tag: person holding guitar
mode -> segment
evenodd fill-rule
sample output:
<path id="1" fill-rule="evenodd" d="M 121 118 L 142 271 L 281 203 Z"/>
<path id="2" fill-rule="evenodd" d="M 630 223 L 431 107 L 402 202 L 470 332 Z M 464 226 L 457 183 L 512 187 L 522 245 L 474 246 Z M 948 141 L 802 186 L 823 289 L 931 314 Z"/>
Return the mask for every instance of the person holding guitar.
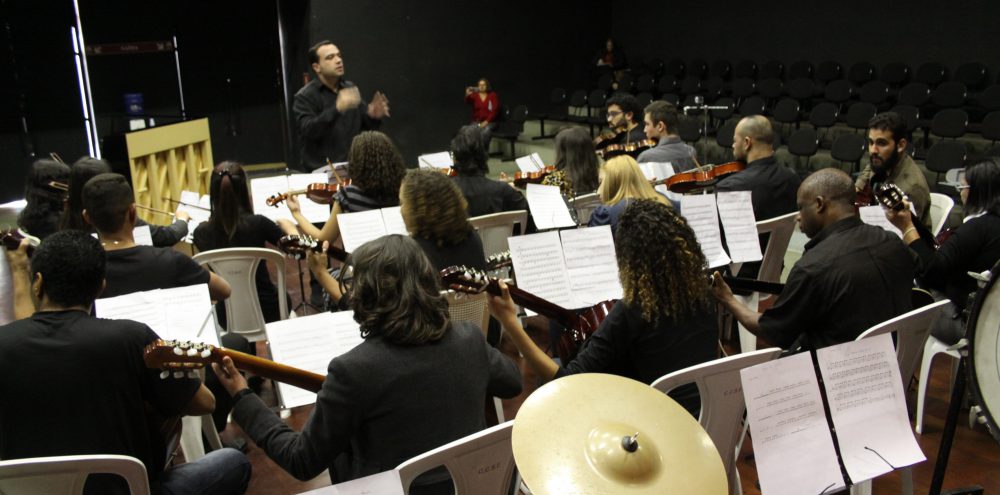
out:
<path id="1" fill-rule="evenodd" d="M 649 384 L 668 373 L 715 359 L 718 333 L 714 307 L 704 273 L 706 261 L 693 232 L 682 217 L 666 204 L 648 199 L 637 199 L 628 205 L 621 217 L 615 241 L 615 246 L 623 295 L 597 329 L 584 343 L 576 357 L 568 363 L 558 364 L 533 342 L 521 325 L 507 286 L 501 283 L 502 297 L 490 296 L 490 308 L 530 366 L 544 381 L 575 373 L 595 372 L 617 374 Z M 696 388 L 687 387 L 670 394 L 692 413 L 698 410 Z"/>
<path id="2" fill-rule="evenodd" d="M 909 252 L 896 236 L 881 228 L 862 223 L 854 203 L 855 193 L 852 180 L 843 170 L 825 167 L 804 179 L 797 193 L 800 229 L 810 240 L 801 259 L 792 268 L 785 286 L 773 307 L 761 313 L 737 300 L 718 272 L 714 274 L 713 294 L 722 305 L 748 330 L 771 344 L 787 349 L 815 349 L 852 341 L 865 330 L 910 310 L 914 262 Z"/>
<path id="3" fill-rule="evenodd" d="M 31 292 L 38 302 L 38 310 L 29 318 L 0 327 L 0 393 L 5 399 L 0 404 L 0 458 L 9 459 L 64 455 L 113 454 L 133 456 L 143 462 L 154 492 L 196 494 L 243 494 L 250 479 L 251 465 L 241 452 L 226 448 L 209 453 L 205 458 L 165 470 L 165 446 L 150 434 L 157 427 L 147 419 L 146 406 L 163 416 L 206 414 L 214 409 L 215 398 L 196 377 L 161 381 L 158 370 L 147 369 L 141 358 L 145 346 L 159 338 L 147 325 L 128 320 L 107 320 L 91 317 L 91 307 L 105 285 L 105 255 L 100 242 L 87 233 L 69 229 L 52 234 L 38 247 L 31 259 Z M 84 493 L 130 493 L 120 477 L 99 475 L 88 478 Z"/>
<path id="4" fill-rule="evenodd" d="M 953 305 L 948 318 L 938 318 L 931 330 L 934 336 L 950 346 L 965 336 L 965 319 L 961 316 L 968 303 L 968 295 L 977 291 L 976 281 L 967 274 L 971 272 L 979 273 L 991 269 L 1000 259 L 1000 158 L 989 158 L 967 167 L 960 178 L 960 196 L 965 209 L 966 216 L 962 224 L 936 249 L 932 240 L 921 237 L 918 233 L 908 201 L 904 201 L 902 208 L 886 210 L 886 217 L 904 234 L 903 240 L 919 257 L 917 280 L 921 286 L 941 293 L 952 301 Z"/>
<path id="5" fill-rule="evenodd" d="M 656 146 L 640 153 L 637 158 L 638 163 L 652 162 L 659 163 L 670 163 L 673 167 L 675 173 L 687 171 L 699 166 L 694 148 L 681 140 L 677 133 L 679 118 L 676 106 L 663 100 L 658 100 L 648 104 L 644 110 L 644 130 L 646 138 L 657 142 Z"/>
<path id="6" fill-rule="evenodd" d="M 249 387 L 228 356 L 212 367 L 234 399 L 233 418 L 268 456 L 294 477 L 307 481 L 329 467 L 331 480 L 336 483 L 392 469 L 409 458 L 485 428 L 483 405 L 486 396 L 511 397 L 521 392 L 521 375 L 515 363 L 488 345 L 476 325 L 451 322 L 446 299 L 441 295 L 440 278 L 416 242 L 403 235 L 388 235 L 364 244 L 351 254 L 341 276 L 364 342 L 341 356 L 332 359 L 312 413 L 301 432 L 292 431 Z M 446 470 L 438 468 L 416 479 L 409 494 L 454 493 Z"/>
<path id="7" fill-rule="evenodd" d="M 858 192 L 858 199 L 864 206 L 877 204 L 871 191 L 879 184 L 886 183 L 896 184 L 910 199 L 922 224 L 929 229 L 931 225 L 929 212 L 930 204 L 930 190 L 923 172 L 906 151 L 908 143 L 908 127 L 900 115 L 894 112 L 884 112 L 874 116 L 869 122 L 867 134 L 868 148 L 870 160 L 855 182 L 855 188 Z"/>
<path id="8" fill-rule="evenodd" d="M 457 174 L 452 180 L 458 186 L 468 203 L 468 216 L 473 217 L 506 211 L 529 209 L 527 201 L 520 191 L 503 182 L 485 177 L 489 173 L 487 148 L 484 144 L 483 130 L 474 124 L 461 127 L 451 142 L 451 149 L 453 161 L 453 169 Z"/>

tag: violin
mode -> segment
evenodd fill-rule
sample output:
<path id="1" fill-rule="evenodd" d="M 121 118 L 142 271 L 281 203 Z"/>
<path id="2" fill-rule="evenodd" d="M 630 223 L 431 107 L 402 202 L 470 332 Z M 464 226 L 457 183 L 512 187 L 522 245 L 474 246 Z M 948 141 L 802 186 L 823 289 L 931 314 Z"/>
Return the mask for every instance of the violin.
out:
<path id="1" fill-rule="evenodd" d="M 742 171 L 746 167 L 745 163 L 736 161 L 726 163 L 717 165 L 708 165 L 696 168 L 690 171 L 675 174 L 667 180 L 667 186 L 670 191 L 681 194 L 685 194 L 695 190 L 713 185 L 726 176 Z"/>
<path id="2" fill-rule="evenodd" d="M 597 155 L 606 160 L 624 154 L 628 154 L 634 158 L 638 156 L 641 152 L 653 147 L 656 145 L 656 141 L 648 139 L 631 143 L 615 144 L 608 145 L 602 149 L 597 150 Z"/>
<path id="3" fill-rule="evenodd" d="M 620 126 L 610 130 L 603 132 L 594 138 L 593 142 L 594 142 L 595 149 L 603 149 L 611 145 L 616 141 L 620 139 L 620 136 L 628 130 L 627 125 L 623 126 Z"/>
<path id="4" fill-rule="evenodd" d="M 292 196 L 305 194 L 307 198 L 316 203 L 321 204 L 331 204 L 334 200 L 334 196 L 341 187 L 351 184 L 349 179 L 337 184 L 315 183 L 309 185 L 304 189 L 289 191 L 285 193 L 276 193 L 267 198 L 266 203 L 269 206 L 276 207 L 288 198 Z"/>
<path id="5" fill-rule="evenodd" d="M 557 169 L 553 166 L 545 166 L 542 171 L 526 172 L 519 171 L 514 174 L 514 186 L 524 190 L 528 183 L 541 184 L 545 178 Z"/>

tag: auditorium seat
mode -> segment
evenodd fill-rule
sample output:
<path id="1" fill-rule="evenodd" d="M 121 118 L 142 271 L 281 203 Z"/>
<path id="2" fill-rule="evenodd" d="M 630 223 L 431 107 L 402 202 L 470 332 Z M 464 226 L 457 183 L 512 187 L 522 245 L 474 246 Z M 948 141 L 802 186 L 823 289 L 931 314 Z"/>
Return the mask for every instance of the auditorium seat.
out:
<path id="1" fill-rule="evenodd" d="M 712 63 L 708 73 L 709 77 L 718 77 L 725 81 L 730 79 L 732 75 L 732 65 L 728 60 L 720 59 Z"/>
<path id="2" fill-rule="evenodd" d="M 741 104 L 744 99 L 756 93 L 756 83 L 754 80 L 747 78 L 740 78 L 738 79 L 734 79 L 731 86 L 731 95 L 738 105 Z"/>
<path id="3" fill-rule="evenodd" d="M 563 88 L 554 88 L 550 93 L 547 107 L 542 111 L 535 113 L 529 113 L 528 120 L 539 120 L 539 135 L 532 138 L 536 140 L 554 137 L 554 135 L 547 135 L 544 128 L 545 120 L 567 120 L 569 116 L 567 105 L 568 100 L 567 91 Z"/>
<path id="4" fill-rule="evenodd" d="M 658 81 L 656 85 L 657 92 L 659 95 L 663 95 L 677 92 L 678 85 L 678 81 L 675 76 L 667 74 L 661 77 Z"/>
<path id="5" fill-rule="evenodd" d="M 679 88 L 679 95 L 685 96 L 697 94 L 701 94 L 702 85 L 702 81 L 700 77 L 692 75 L 687 75 L 681 82 Z"/>
<path id="6" fill-rule="evenodd" d="M 655 79 L 653 74 L 648 73 L 640 75 L 637 79 L 635 89 L 637 93 L 652 93 L 655 86 Z"/>
<path id="7" fill-rule="evenodd" d="M 708 63 L 703 59 L 692 59 L 688 65 L 686 71 L 685 75 L 692 76 L 700 78 L 698 79 L 703 79 L 707 76 L 708 70 Z"/>
<path id="8" fill-rule="evenodd" d="M 821 102 L 812 109 L 809 115 L 809 122 L 816 129 L 817 136 L 821 136 L 820 132 L 825 128 L 828 130 L 834 126 L 837 122 L 840 111 L 837 106 L 829 102 Z M 827 135 L 829 138 L 829 131 Z"/>
<path id="9" fill-rule="evenodd" d="M 796 170 L 803 170 L 803 167 L 798 166 L 799 160 L 805 156 L 805 163 L 804 170 L 809 171 L 809 160 L 817 153 L 819 146 L 819 139 L 816 130 L 811 128 L 800 128 L 789 136 L 787 148 L 790 153 L 796 157 Z"/>
<path id="10" fill-rule="evenodd" d="M 976 62 L 971 62 L 962 65 L 957 68 L 954 76 L 954 80 L 963 84 L 971 91 L 980 91 L 988 84 L 989 80 L 987 67 L 984 64 Z"/>
<path id="11" fill-rule="evenodd" d="M 764 115 L 765 111 L 765 101 L 761 96 L 753 95 L 745 99 L 739 106 L 739 113 L 742 117 L 757 115 Z"/>
<path id="12" fill-rule="evenodd" d="M 942 64 L 938 62 L 927 62 L 918 67 L 914 76 L 914 82 L 923 83 L 933 88 L 947 80 L 948 74 L 947 68 Z"/>
<path id="13" fill-rule="evenodd" d="M 762 65 L 758 75 L 761 80 L 773 78 L 780 80 L 784 80 L 785 74 L 785 68 L 782 62 L 774 60 L 769 60 Z"/>
<path id="14" fill-rule="evenodd" d="M 800 104 L 796 99 L 790 98 L 783 98 L 774 107 L 772 111 L 772 117 L 778 123 L 777 130 L 779 134 L 786 135 L 791 134 L 784 128 L 788 126 L 798 130 L 800 119 Z"/>
<path id="15" fill-rule="evenodd" d="M 888 107 L 889 86 L 885 81 L 873 80 L 864 84 L 859 91 L 859 98 L 861 102 L 873 103 L 877 108 Z"/>
<path id="16" fill-rule="evenodd" d="M 868 62 L 857 62 L 850 67 L 847 74 L 847 79 L 855 85 L 860 86 L 875 79 L 875 66 Z"/>
<path id="17" fill-rule="evenodd" d="M 818 64 L 815 74 L 815 79 L 822 84 L 825 85 L 831 81 L 840 79 L 842 71 L 842 68 L 840 64 L 834 61 L 825 61 Z"/>
<path id="18" fill-rule="evenodd" d="M 758 93 L 765 101 L 768 107 L 772 108 L 784 92 L 784 84 L 779 78 L 769 78 L 767 79 L 762 79 L 758 84 Z"/>
<path id="19" fill-rule="evenodd" d="M 851 164 L 849 174 L 860 170 L 861 159 L 867 150 L 867 139 L 865 135 L 861 134 L 844 134 L 837 138 L 833 143 L 831 147 L 831 156 L 834 160 Z"/>
<path id="20" fill-rule="evenodd" d="M 678 80 L 681 77 L 685 74 L 686 66 L 682 59 L 674 58 L 667 62 L 664 67 L 663 71 L 663 75 L 667 76 L 671 76 Z"/>
<path id="21" fill-rule="evenodd" d="M 885 65 L 882 69 L 879 79 L 887 84 L 890 88 L 898 90 L 909 82 L 911 74 L 911 70 L 909 66 L 905 64 L 897 62 L 893 62 Z"/>
<path id="22" fill-rule="evenodd" d="M 814 74 L 813 64 L 810 61 L 800 60 L 791 64 L 788 75 L 789 80 L 802 79 L 812 79 Z"/>
<path id="23" fill-rule="evenodd" d="M 757 72 L 758 68 L 755 62 L 748 60 L 742 60 L 733 67 L 733 79 L 739 79 L 743 78 L 752 79 L 757 79 Z"/>

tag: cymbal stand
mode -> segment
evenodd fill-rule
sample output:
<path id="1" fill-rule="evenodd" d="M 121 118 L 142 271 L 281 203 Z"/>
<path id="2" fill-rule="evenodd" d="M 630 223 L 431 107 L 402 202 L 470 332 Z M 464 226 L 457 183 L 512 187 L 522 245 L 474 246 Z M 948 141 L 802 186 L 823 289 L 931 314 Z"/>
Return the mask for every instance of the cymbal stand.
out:
<path id="1" fill-rule="evenodd" d="M 697 94 L 694 98 L 694 105 L 684 106 L 682 108 L 685 115 L 689 115 L 693 112 L 701 111 L 703 116 L 702 136 L 706 141 L 703 151 L 703 159 L 702 164 L 708 164 L 708 132 L 709 112 L 713 110 L 727 110 L 731 107 L 727 106 L 706 105 L 704 101 L 704 97 Z"/>

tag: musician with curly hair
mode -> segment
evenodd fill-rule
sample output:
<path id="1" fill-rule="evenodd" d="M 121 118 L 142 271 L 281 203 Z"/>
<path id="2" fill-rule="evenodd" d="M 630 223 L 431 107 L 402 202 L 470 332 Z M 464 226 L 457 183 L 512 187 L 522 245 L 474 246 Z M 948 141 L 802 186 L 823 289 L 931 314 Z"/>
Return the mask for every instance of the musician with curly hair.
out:
<path id="1" fill-rule="evenodd" d="M 440 278 L 417 244 L 407 236 L 388 235 L 361 245 L 347 260 L 352 278 L 341 276 L 364 342 L 331 361 L 314 409 L 302 432 L 295 432 L 248 388 L 229 358 L 224 358 L 224 366 L 213 365 L 235 402 L 233 418 L 263 451 L 285 470 L 302 481 L 311 479 L 329 468 L 332 482 L 336 483 L 393 469 L 405 460 L 485 428 L 483 406 L 485 396 L 513 397 L 521 392 L 521 376 L 514 362 L 487 345 L 479 329 L 468 323 L 450 321 L 447 301 L 441 296 Z M 409 494 L 454 493 L 447 469 L 435 469 L 417 478 Z"/>
<path id="2" fill-rule="evenodd" d="M 501 323 L 532 369 L 544 380 L 577 373 L 596 372 L 616 374 L 649 384 L 669 373 L 716 358 L 717 329 L 714 306 L 705 272 L 706 260 L 692 231 L 685 220 L 668 205 L 653 200 L 639 199 L 629 205 L 620 218 L 615 244 L 623 295 L 597 329 L 584 343 L 575 359 L 560 366 L 547 355 L 529 337 L 518 320 L 516 307 L 503 283 L 503 297 L 490 297 L 491 312 Z M 688 387 L 670 394 L 691 412 L 697 411 L 696 389 Z"/>
<path id="3" fill-rule="evenodd" d="M 456 264 L 483 269 L 486 264 L 481 240 L 468 219 L 466 200 L 458 186 L 444 174 L 430 169 L 410 170 L 402 182 L 400 190 L 401 213 L 408 230 L 413 238 L 422 248 L 437 271 Z"/>
<path id="4" fill-rule="evenodd" d="M 341 236 L 336 216 L 342 213 L 358 212 L 399 205 L 398 193 L 401 181 L 406 172 L 401 154 L 388 136 L 378 131 L 365 131 L 354 137 L 348 156 L 348 169 L 351 179 L 351 184 L 338 190 L 330 216 L 321 229 L 313 225 L 302 215 L 298 199 L 294 196 L 288 197 L 286 204 L 302 232 L 319 240 L 334 242 Z"/>

